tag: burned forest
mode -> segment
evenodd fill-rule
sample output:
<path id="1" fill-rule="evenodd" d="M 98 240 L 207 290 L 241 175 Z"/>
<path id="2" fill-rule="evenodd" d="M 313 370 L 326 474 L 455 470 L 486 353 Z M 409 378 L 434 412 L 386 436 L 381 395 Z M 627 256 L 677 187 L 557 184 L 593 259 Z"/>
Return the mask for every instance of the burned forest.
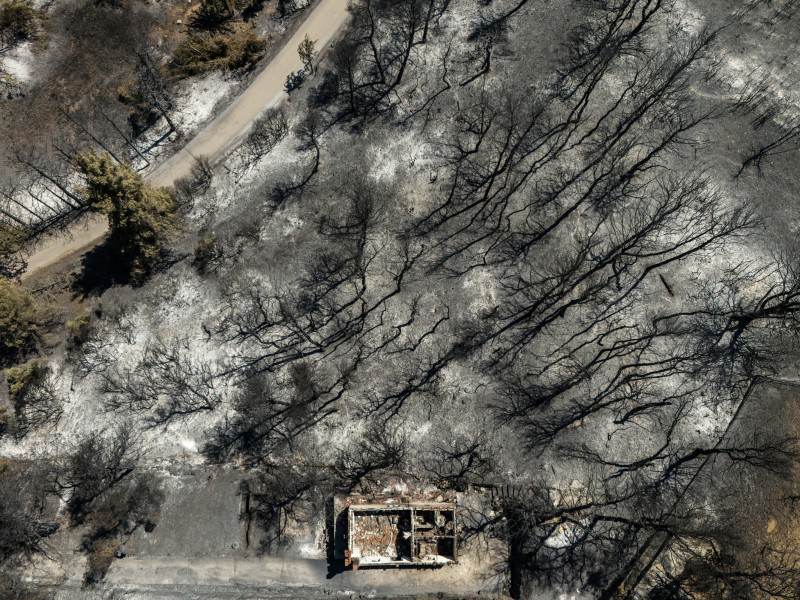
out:
<path id="1" fill-rule="evenodd" d="M 0 547 L 0 598 L 509 598 L 531 600 L 794 600 L 800 596 L 800 352 L 800 178 L 800 69 L 793 57 L 800 44 L 800 3 L 795 0 L 344 0 L 39 2 L 0 0 L 0 136 Z M 84 36 L 93 52 L 97 31 L 120 32 L 104 58 L 66 61 Z"/>

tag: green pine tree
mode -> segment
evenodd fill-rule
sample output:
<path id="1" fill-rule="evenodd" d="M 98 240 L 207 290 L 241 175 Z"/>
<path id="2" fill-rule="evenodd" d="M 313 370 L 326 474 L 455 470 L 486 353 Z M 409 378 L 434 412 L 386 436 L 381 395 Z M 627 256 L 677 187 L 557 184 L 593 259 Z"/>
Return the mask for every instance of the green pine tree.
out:
<path id="1" fill-rule="evenodd" d="M 0 277 L 0 364 L 8 364 L 18 358 L 21 353 L 35 344 L 41 327 L 41 316 L 33 297 L 21 286 L 7 279 Z"/>
<path id="2" fill-rule="evenodd" d="M 25 262 L 18 254 L 26 235 L 20 230 L 4 224 L 0 224 L 0 277 L 13 278 L 20 274 L 24 268 Z"/>
<path id="3" fill-rule="evenodd" d="M 90 152 L 76 156 L 74 163 L 76 169 L 86 177 L 86 185 L 78 189 L 92 209 L 108 216 L 110 231 L 109 241 L 120 257 L 134 280 L 140 281 L 149 273 L 160 257 L 163 243 L 177 230 L 175 215 L 177 207 L 170 189 L 165 187 L 157 188 L 150 185 L 127 165 L 117 163 L 108 153 L 100 154 Z"/>
<path id="4" fill-rule="evenodd" d="M 298 46 L 298 54 L 305 68 L 309 73 L 313 73 L 313 61 L 316 54 L 316 42 L 310 39 L 307 33 L 304 38 Z"/>

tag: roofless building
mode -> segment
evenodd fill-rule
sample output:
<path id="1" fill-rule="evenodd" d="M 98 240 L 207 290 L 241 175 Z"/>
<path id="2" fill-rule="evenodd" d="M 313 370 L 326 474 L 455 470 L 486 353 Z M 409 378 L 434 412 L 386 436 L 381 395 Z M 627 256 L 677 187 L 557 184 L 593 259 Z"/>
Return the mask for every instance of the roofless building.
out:
<path id="1" fill-rule="evenodd" d="M 353 570 L 364 567 L 408 566 L 412 567 L 439 566 L 457 562 L 458 550 L 456 527 L 456 504 L 446 502 L 402 502 L 392 498 L 366 503 L 350 502 L 338 502 L 339 517 L 335 526 L 346 531 L 334 532 L 340 541 L 346 566 L 352 566 Z"/>

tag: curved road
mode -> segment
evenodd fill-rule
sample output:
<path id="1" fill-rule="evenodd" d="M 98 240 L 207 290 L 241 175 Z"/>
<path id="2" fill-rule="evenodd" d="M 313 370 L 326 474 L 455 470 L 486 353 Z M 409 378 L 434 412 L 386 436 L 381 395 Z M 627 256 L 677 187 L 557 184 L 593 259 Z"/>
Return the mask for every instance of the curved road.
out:
<path id="1" fill-rule="evenodd" d="M 178 179 L 189 174 L 195 157 L 206 155 L 214 165 L 245 136 L 252 122 L 267 108 L 277 105 L 286 98 L 284 84 L 289 73 L 301 69 L 303 65 L 297 53 L 297 47 L 307 34 L 313 40 L 320 51 L 327 47 L 348 19 L 347 0 L 321 0 L 311 11 L 299 27 L 251 84 L 220 114 L 179 151 L 145 177 L 152 183 L 159 186 L 170 186 Z M 74 227 L 71 231 L 49 238 L 27 258 L 28 268 L 22 279 L 28 278 L 37 270 L 50 265 L 69 254 L 81 249 L 95 245 L 104 237 L 108 230 L 107 220 L 101 215 L 92 215 L 86 224 Z"/>

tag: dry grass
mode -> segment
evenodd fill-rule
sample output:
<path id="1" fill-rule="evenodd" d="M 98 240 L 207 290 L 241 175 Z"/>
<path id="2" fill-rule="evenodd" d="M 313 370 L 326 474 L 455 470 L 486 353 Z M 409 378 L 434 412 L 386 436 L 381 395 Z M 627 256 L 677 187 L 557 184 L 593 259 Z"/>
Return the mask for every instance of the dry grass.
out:
<path id="1" fill-rule="evenodd" d="M 240 69 L 248 67 L 258 60 L 265 52 L 267 45 L 266 40 L 257 37 L 253 27 L 242 23 L 233 28 L 233 32 L 208 35 L 199 35 L 191 38 L 176 48 L 168 67 L 171 75 L 177 77 L 186 77 L 214 70 Z"/>
<path id="2" fill-rule="evenodd" d="M 91 584 L 102 580 L 105 576 L 119 549 L 119 544 L 115 537 L 104 537 L 93 542 L 87 562 L 86 570 L 84 576 L 84 580 L 86 584 Z"/>

